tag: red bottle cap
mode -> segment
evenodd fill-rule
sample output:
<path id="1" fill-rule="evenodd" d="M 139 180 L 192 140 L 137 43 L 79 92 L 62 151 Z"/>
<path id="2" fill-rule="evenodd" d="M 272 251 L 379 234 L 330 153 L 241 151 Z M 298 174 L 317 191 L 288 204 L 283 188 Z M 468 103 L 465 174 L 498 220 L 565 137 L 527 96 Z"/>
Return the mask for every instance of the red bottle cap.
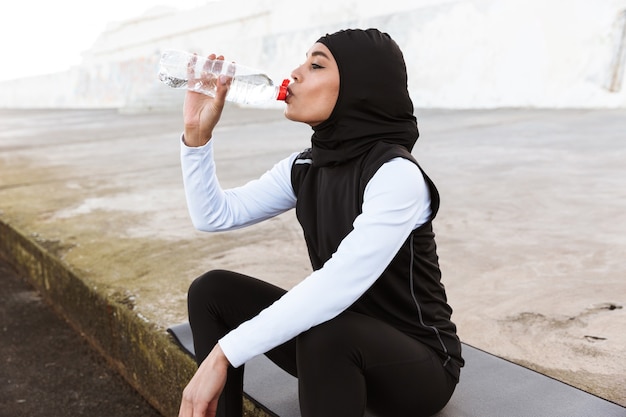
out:
<path id="1" fill-rule="evenodd" d="M 288 79 L 284 79 L 280 87 L 279 88 L 279 92 L 277 98 L 277 100 L 285 100 L 287 93 L 287 88 L 290 82 L 290 80 Z"/>

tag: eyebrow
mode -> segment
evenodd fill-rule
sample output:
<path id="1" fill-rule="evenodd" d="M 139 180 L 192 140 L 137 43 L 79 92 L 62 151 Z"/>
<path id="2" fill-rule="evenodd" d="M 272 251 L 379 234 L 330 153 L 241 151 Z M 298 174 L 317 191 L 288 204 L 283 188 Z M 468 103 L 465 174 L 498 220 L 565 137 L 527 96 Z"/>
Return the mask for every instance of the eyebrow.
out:
<path id="1" fill-rule="evenodd" d="M 321 56 L 327 59 L 330 59 L 329 56 L 322 51 L 313 51 L 311 54 L 311 56 Z M 307 56 L 308 58 L 308 54 L 307 52 Z"/>

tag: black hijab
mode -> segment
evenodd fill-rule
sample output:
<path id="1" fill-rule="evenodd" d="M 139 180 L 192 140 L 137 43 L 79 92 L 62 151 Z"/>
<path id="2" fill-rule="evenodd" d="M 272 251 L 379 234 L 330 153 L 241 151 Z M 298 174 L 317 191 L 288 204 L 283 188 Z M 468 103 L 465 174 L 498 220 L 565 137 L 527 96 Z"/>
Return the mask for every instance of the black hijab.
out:
<path id="1" fill-rule="evenodd" d="M 401 50 L 388 34 L 372 29 L 365 30 L 352 29 L 341 31 L 321 37 L 317 42 L 323 43 L 330 51 L 338 64 L 340 83 L 338 99 L 329 119 L 313 128 L 312 142 L 313 164 L 317 166 L 336 165 L 361 155 L 381 141 L 403 146 L 410 152 L 419 136 L 416 120 L 413 114 L 413 105 L 408 93 L 406 67 Z"/>

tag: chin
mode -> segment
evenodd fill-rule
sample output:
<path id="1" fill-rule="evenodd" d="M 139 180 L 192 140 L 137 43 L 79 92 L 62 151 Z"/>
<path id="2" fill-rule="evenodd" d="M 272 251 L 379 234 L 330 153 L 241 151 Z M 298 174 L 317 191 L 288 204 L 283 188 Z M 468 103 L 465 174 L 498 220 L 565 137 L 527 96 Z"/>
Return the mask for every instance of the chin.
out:
<path id="1" fill-rule="evenodd" d="M 283 115 L 284 113 L 285 118 L 291 121 L 298 122 L 306 124 L 310 126 L 314 126 L 320 123 L 319 121 L 313 121 L 309 118 L 305 118 L 298 116 L 297 112 L 295 115 L 294 113 L 289 111 L 288 105 L 285 109 Z"/>
<path id="2" fill-rule="evenodd" d="M 289 120 L 298 122 L 302 122 L 303 121 L 291 112 L 289 111 L 289 107 L 287 106 L 284 111 L 284 116 Z"/>

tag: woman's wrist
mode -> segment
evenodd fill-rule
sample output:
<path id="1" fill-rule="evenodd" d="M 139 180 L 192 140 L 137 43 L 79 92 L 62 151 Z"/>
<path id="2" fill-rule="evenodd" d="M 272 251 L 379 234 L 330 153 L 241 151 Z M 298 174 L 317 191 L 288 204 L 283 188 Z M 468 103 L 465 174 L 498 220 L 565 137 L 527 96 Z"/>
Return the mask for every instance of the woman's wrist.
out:
<path id="1" fill-rule="evenodd" d="M 230 362 L 222 350 L 218 342 L 212 350 L 207 358 L 214 366 L 227 368 L 230 366 Z"/>
<path id="2" fill-rule="evenodd" d="M 210 141 L 211 137 L 205 138 L 195 129 L 191 128 L 185 127 L 183 137 L 183 141 L 186 146 L 191 147 L 198 147 L 206 145 Z"/>

